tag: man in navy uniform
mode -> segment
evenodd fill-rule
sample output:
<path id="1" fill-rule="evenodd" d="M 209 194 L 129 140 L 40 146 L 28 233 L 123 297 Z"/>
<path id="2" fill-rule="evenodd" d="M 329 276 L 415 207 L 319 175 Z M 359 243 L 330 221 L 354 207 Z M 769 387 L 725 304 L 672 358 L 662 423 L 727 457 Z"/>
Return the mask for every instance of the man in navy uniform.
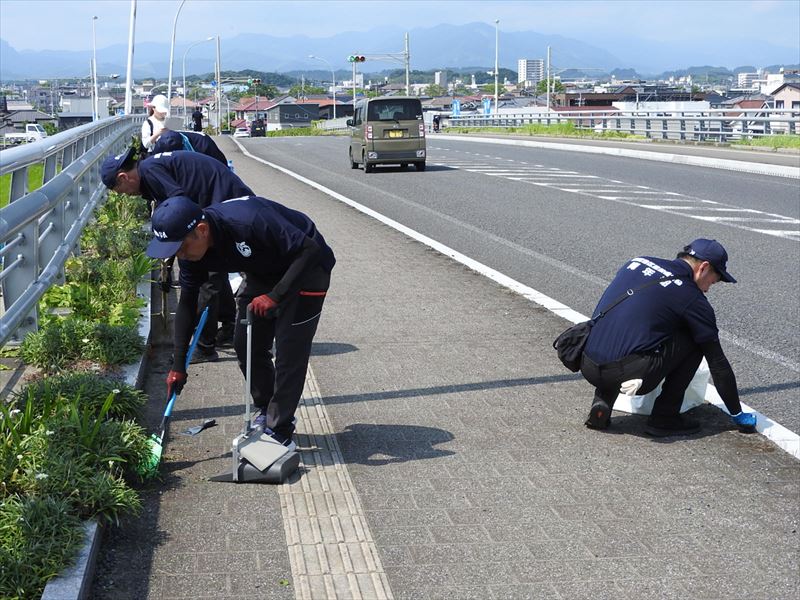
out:
<path id="1" fill-rule="evenodd" d="M 157 154 L 139 161 L 133 147 L 118 155 L 107 157 L 101 167 L 101 179 L 106 186 L 116 192 L 139 196 L 157 204 L 172 196 L 188 196 L 202 208 L 232 198 L 250 195 L 255 193 L 225 165 L 218 160 L 197 152 L 172 152 Z M 219 358 L 214 346 L 232 342 L 235 304 L 226 272 L 212 274 L 201 295 L 201 307 L 209 306 L 209 315 L 194 358 L 195 362 L 214 361 Z M 223 322 L 218 335 L 217 321 Z"/>
<path id="2" fill-rule="evenodd" d="M 251 388 L 254 405 L 261 410 L 254 423 L 291 450 L 296 447 L 292 440 L 294 414 L 302 394 L 311 348 L 335 261 L 333 253 L 309 216 L 267 199 L 255 196 L 232 199 L 202 209 L 188 197 L 181 196 L 168 199 L 157 207 L 152 217 L 154 237 L 146 251 L 153 258 L 179 257 L 181 293 L 176 315 L 174 361 L 167 378 L 167 393 L 179 392 L 186 382 L 185 359 L 197 312 L 198 291 L 210 272 L 242 272 L 243 280 L 236 297 L 237 314 L 234 344 L 241 372 L 246 373 L 246 327 L 241 323 L 249 305 L 254 311 Z M 271 352 L 273 341 L 276 349 L 274 367 Z"/>
<path id="3" fill-rule="evenodd" d="M 684 395 L 704 356 L 707 360 L 715 386 L 737 426 L 744 431 L 753 431 L 756 425 L 756 415 L 742 412 L 735 375 L 722 349 L 714 311 L 706 297 L 709 287 L 720 281 L 737 283 L 726 269 L 728 254 L 717 240 L 697 239 L 683 249 L 674 260 L 649 257 L 634 258 L 621 268 L 602 296 L 594 312 L 595 317 L 631 289 L 635 292 L 597 321 L 590 333 L 583 354 L 581 371 L 586 380 L 596 388 L 586 427 L 603 430 L 609 426 L 613 403 L 622 389 L 630 393 L 646 394 L 664 382 L 645 428 L 647 434 L 658 437 L 689 434 L 700 430 L 700 424 L 679 414 Z M 636 290 L 648 282 L 672 277 L 667 280 Z"/>
<path id="4" fill-rule="evenodd" d="M 228 165 L 227 158 L 215 143 L 212 138 L 204 133 L 185 131 L 174 131 L 170 130 L 163 133 L 153 147 L 153 154 L 186 150 L 200 153 L 220 161 L 224 165 Z"/>

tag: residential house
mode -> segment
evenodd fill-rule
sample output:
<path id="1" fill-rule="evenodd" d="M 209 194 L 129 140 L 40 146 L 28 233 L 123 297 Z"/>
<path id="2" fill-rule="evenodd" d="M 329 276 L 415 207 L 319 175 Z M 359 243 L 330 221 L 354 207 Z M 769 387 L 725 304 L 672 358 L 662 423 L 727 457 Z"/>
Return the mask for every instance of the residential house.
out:
<path id="1" fill-rule="evenodd" d="M 772 113 L 778 115 L 783 114 L 797 118 L 800 114 L 800 82 L 787 82 L 782 85 L 773 92 L 771 105 L 776 109 L 785 109 L 786 113 Z M 775 133 L 798 133 L 796 124 L 778 121 L 771 123 L 771 130 Z"/>

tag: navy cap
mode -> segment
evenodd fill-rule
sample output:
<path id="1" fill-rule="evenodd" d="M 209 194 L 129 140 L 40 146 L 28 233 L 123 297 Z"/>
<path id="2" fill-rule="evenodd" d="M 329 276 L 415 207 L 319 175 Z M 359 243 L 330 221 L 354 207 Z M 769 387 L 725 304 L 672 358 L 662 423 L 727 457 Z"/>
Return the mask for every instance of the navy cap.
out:
<path id="1" fill-rule="evenodd" d="M 107 188 L 112 189 L 116 186 L 116 176 L 126 161 L 128 161 L 134 152 L 134 148 L 131 146 L 121 153 L 117 155 L 108 156 L 103 162 L 100 169 L 101 180 Z"/>
<path id="2" fill-rule="evenodd" d="M 185 150 L 184 143 L 184 137 L 177 131 L 168 130 L 163 132 L 154 145 L 152 150 L 153 154 L 164 152 L 180 151 Z"/>
<path id="3" fill-rule="evenodd" d="M 152 216 L 152 226 L 154 237 L 147 247 L 146 254 L 153 258 L 168 258 L 176 254 L 180 247 L 185 236 L 193 230 L 205 218 L 202 210 L 199 205 L 186 196 L 175 196 L 168 199 L 158 205 Z"/>
<path id="4" fill-rule="evenodd" d="M 711 240 L 701 238 L 684 247 L 684 252 L 700 260 L 709 262 L 720 275 L 723 282 L 736 283 L 736 279 L 727 272 L 726 268 L 728 257 L 727 253 L 723 246 L 715 240 Z"/>

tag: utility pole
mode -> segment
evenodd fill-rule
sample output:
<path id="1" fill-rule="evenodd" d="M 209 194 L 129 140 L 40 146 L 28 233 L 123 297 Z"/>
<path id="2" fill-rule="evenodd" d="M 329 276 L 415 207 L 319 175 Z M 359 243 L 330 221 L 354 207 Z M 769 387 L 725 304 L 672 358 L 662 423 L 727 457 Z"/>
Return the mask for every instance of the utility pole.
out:
<path id="1" fill-rule="evenodd" d="M 498 112 L 499 102 L 499 89 L 498 85 L 499 69 L 499 19 L 496 19 L 495 22 L 496 37 L 495 52 L 495 65 L 494 69 L 495 89 L 494 99 L 495 103 L 495 116 Z"/>
<path id="2" fill-rule="evenodd" d="M 217 134 L 221 135 L 221 77 L 220 54 L 220 38 L 218 34 L 216 37 L 216 92 L 217 116 Z"/>
<path id="3" fill-rule="evenodd" d="M 409 40 L 409 35 L 407 31 L 405 34 L 405 48 L 404 52 L 405 68 L 406 90 L 406 95 L 410 97 L 410 63 Z"/>
<path id="4" fill-rule="evenodd" d="M 136 15 L 136 0 L 131 0 L 131 5 L 129 29 L 128 55 L 127 60 L 126 82 L 125 105 L 125 115 L 132 114 L 132 87 L 133 83 L 132 76 L 132 70 L 134 50 L 135 25 Z"/>
<path id="5" fill-rule="evenodd" d="M 551 48 L 549 45 L 547 48 L 547 83 L 546 100 L 547 110 L 549 114 L 550 108 L 551 81 Z"/>

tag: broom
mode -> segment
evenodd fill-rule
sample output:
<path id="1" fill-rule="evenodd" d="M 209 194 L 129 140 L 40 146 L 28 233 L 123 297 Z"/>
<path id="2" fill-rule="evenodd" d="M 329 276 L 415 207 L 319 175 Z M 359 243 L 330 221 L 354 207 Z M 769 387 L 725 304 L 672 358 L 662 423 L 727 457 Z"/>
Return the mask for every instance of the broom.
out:
<path id="1" fill-rule="evenodd" d="M 144 478 L 151 478 L 157 474 L 164 447 L 164 440 L 167 428 L 174 404 L 178 395 L 174 390 L 168 400 L 160 426 L 160 435 L 153 433 L 148 440 L 150 453 L 147 458 L 138 465 L 137 472 Z M 194 351 L 207 319 L 208 311 L 208 307 L 206 307 L 201 314 L 188 350 L 186 359 L 185 368 L 187 372 Z"/>

